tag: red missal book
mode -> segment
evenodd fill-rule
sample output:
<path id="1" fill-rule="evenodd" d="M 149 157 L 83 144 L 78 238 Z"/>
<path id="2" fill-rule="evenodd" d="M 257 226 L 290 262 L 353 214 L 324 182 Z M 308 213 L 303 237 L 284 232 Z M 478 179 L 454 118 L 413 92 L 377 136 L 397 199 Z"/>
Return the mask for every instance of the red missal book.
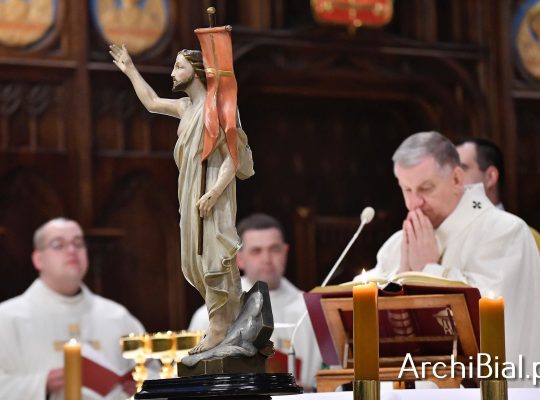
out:
<path id="1" fill-rule="evenodd" d="M 120 371 L 116 368 L 99 352 L 92 347 L 85 344 L 82 348 L 82 385 L 102 396 L 108 395 L 117 385 L 121 385 L 127 381 L 132 381 L 132 369 L 125 371 Z"/>

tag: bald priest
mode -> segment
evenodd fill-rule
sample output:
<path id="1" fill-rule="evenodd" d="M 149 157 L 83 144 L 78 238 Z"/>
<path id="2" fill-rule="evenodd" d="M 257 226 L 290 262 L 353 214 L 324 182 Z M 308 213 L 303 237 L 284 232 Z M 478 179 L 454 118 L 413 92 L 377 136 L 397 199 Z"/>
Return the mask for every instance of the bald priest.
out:
<path id="1" fill-rule="evenodd" d="M 58 218 L 43 224 L 34 234 L 34 250 L 31 260 L 40 275 L 23 294 L 0 304 L 0 399 L 29 400 L 60 400 L 64 398 L 63 343 L 74 337 L 83 342 L 83 355 L 88 345 L 88 352 L 98 355 L 91 358 L 107 368 L 107 373 L 114 371 L 120 376 L 129 371 L 132 366 L 129 361 L 122 358 L 119 342 L 120 337 L 127 334 L 144 332 L 144 326 L 121 305 L 92 293 L 82 282 L 88 267 L 87 251 L 82 230 L 75 221 Z M 82 392 L 83 400 L 123 400 L 130 396 L 134 388 L 133 382 L 122 385 L 119 380 L 114 380 L 104 389 L 102 378 L 92 390 L 84 386 Z"/>

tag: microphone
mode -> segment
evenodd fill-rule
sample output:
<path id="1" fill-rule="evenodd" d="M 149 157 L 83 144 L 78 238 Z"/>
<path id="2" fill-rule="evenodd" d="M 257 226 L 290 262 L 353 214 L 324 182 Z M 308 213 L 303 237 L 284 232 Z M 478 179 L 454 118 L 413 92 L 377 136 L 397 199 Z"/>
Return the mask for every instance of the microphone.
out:
<path id="1" fill-rule="evenodd" d="M 371 207 L 365 207 L 361 214 L 361 223 L 362 221 L 365 225 L 366 224 L 370 223 L 373 219 L 375 215 L 375 210 Z"/>
<path id="2" fill-rule="evenodd" d="M 330 271 L 321 285 L 322 287 L 326 286 L 328 282 L 332 277 L 337 269 L 340 265 L 343 259 L 348 252 L 350 248 L 354 243 L 363 229 L 365 225 L 371 222 L 374 217 L 375 213 L 374 209 L 371 207 L 366 207 L 362 212 L 360 217 L 361 223 L 359 227 L 355 233 Z"/>
<path id="3" fill-rule="evenodd" d="M 375 215 L 375 210 L 371 207 L 367 207 L 363 209 L 360 218 L 361 222 L 357 230 L 326 277 L 320 287 L 325 287 L 332 277 L 340 265 L 342 261 L 354 243 L 365 226 L 372 221 Z M 292 334 L 288 356 L 288 371 L 294 375 L 295 375 L 295 359 L 294 342 L 298 329 L 307 315 L 307 309 L 301 317 L 294 329 Z"/>

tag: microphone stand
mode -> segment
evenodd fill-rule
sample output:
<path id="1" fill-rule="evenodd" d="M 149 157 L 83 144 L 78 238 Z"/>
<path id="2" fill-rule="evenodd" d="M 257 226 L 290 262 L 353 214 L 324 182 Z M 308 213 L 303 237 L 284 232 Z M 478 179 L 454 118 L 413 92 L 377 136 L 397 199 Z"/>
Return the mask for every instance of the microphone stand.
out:
<path id="1" fill-rule="evenodd" d="M 370 223 L 374 215 L 374 211 L 372 207 L 367 207 L 362 211 L 361 218 L 361 224 L 355 233 L 326 277 L 320 287 L 325 287 L 333 276 L 340 264 L 356 240 L 366 224 Z M 294 378 L 296 375 L 296 357 L 294 347 L 294 342 L 298 329 L 308 314 L 307 309 L 302 315 L 295 327 L 292 334 L 287 358 L 288 368 L 288 372 L 292 374 Z"/>

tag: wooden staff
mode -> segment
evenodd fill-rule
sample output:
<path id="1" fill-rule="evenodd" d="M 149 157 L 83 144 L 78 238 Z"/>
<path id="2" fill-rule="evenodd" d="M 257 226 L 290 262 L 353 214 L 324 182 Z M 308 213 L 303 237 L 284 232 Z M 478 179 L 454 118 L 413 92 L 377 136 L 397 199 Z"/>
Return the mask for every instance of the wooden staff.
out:
<path id="1" fill-rule="evenodd" d="M 199 235 L 198 238 L 198 255 L 203 255 L 203 233 L 204 227 L 203 222 L 204 218 L 200 215 L 198 222 L 198 231 Z M 207 165 L 208 161 L 204 160 L 202 163 L 201 177 L 200 194 L 201 192 L 200 198 L 205 194 L 206 190 L 206 181 Z"/>
<path id="2" fill-rule="evenodd" d="M 206 184 L 207 166 L 208 162 L 206 159 L 202 161 L 201 172 L 201 178 L 200 193 L 199 200 L 206 192 Z M 198 223 L 198 255 L 203 255 L 203 242 L 204 226 L 203 224 L 204 218 L 200 216 Z M 215 8 L 210 6 L 207 10 L 209 21 L 209 27 L 213 27 L 215 24 Z M 204 123 L 203 126 L 203 130 L 202 134 L 204 134 Z"/>

